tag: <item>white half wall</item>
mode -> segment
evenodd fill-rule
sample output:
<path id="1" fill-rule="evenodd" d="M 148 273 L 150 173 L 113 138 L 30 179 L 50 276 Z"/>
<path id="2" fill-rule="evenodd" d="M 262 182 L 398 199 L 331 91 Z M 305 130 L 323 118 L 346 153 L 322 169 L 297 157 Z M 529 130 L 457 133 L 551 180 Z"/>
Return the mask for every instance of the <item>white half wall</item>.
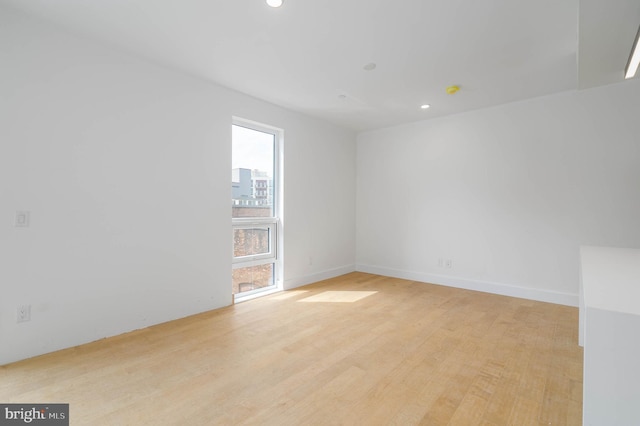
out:
<path id="1" fill-rule="evenodd" d="M 580 320 L 579 343 L 584 346 L 583 392 L 583 426 L 612 425 L 640 425 L 640 412 L 638 405 L 640 374 L 638 363 L 640 356 L 640 341 L 637 337 L 640 324 L 640 250 L 634 249 L 603 247 L 588 247 L 583 246 L 580 251 L 581 257 Z"/>
<path id="2" fill-rule="evenodd" d="M 577 92 L 570 92 L 432 120 L 363 133 L 358 136 L 357 171 L 357 270 L 372 272 L 576 306 L 578 306 L 579 245 L 640 247 L 640 90 L 639 80 Z M 446 259 L 452 260 L 451 268 L 446 267 Z M 464 97 L 464 89 L 454 96 Z"/>
<path id="3" fill-rule="evenodd" d="M 2 7 L 0 17 L 0 364 L 6 363 L 231 304 L 231 120 L 234 115 L 284 129 L 284 229 L 285 282 L 300 283 L 320 274 L 338 274 L 355 269 L 355 133 L 348 131 L 143 60 Z M 13 227 L 17 210 L 31 211 L 31 227 Z M 31 305 L 31 321 L 17 324 L 15 311 L 19 305 Z"/>

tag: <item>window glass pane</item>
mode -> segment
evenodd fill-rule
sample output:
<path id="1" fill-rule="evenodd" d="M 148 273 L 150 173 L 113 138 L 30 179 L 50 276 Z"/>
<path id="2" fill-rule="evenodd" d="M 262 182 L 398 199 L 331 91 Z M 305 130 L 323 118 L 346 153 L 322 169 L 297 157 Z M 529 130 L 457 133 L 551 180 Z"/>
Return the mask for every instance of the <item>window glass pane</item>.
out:
<path id="1" fill-rule="evenodd" d="M 254 290 L 274 285 L 274 273 L 273 263 L 249 267 L 233 269 L 232 276 L 233 293 L 236 294 Z"/>
<path id="2" fill-rule="evenodd" d="M 271 252 L 270 245 L 270 230 L 267 226 L 263 228 L 234 228 L 234 257 L 248 256 L 252 255 L 267 254 Z"/>
<path id="3" fill-rule="evenodd" d="M 232 125 L 232 217 L 274 217 L 274 171 L 275 135 L 239 126 Z"/>

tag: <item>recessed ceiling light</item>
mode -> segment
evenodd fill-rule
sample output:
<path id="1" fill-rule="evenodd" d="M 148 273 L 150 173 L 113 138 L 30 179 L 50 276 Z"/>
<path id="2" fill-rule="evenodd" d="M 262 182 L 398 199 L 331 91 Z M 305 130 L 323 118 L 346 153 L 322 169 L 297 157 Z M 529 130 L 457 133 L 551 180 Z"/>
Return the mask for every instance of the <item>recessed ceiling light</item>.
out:
<path id="1" fill-rule="evenodd" d="M 369 63 L 365 65 L 364 64 L 363 69 L 367 71 L 371 71 L 375 69 L 378 66 L 374 63 Z"/>
<path id="2" fill-rule="evenodd" d="M 429 109 L 430 107 L 430 105 L 428 104 L 424 104 L 419 108 L 424 109 Z"/>
<path id="3" fill-rule="evenodd" d="M 283 2 L 283 0 L 266 0 L 266 3 L 271 7 L 276 8 L 282 6 Z"/>

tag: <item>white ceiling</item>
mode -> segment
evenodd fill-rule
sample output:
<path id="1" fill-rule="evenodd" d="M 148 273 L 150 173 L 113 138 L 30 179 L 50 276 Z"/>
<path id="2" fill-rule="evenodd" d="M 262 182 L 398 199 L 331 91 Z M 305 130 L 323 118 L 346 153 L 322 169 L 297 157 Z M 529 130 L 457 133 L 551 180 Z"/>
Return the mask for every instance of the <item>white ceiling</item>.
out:
<path id="1" fill-rule="evenodd" d="M 435 117 L 575 89 L 622 81 L 622 73 L 640 21 L 640 3 L 636 0 L 398 0 L 286 0 L 280 9 L 272 9 L 261 0 L 0 0 L 0 4 L 30 13 L 82 34 L 120 47 L 130 52 L 271 102 L 357 130 L 366 130 Z M 446 95 L 445 86 L 458 84 L 462 88 L 456 95 Z M 363 66 L 372 62 L 378 64 L 374 71 L 364 71 Z M 424 111 L 418 107 L 425 102 L 433 107 Z"/>

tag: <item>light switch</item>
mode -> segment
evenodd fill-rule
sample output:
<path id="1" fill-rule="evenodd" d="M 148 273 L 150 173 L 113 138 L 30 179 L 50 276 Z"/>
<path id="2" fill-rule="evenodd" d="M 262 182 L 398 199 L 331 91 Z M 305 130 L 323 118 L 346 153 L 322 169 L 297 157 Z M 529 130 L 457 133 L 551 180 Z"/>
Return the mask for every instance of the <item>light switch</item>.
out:
<path id="1" fill-rule="evenodd" d="M 28 211 L 18 211 L 16 212 L 15 221 L 15 227 L 29 227 L 30 219 L 30 212 Z"/>

